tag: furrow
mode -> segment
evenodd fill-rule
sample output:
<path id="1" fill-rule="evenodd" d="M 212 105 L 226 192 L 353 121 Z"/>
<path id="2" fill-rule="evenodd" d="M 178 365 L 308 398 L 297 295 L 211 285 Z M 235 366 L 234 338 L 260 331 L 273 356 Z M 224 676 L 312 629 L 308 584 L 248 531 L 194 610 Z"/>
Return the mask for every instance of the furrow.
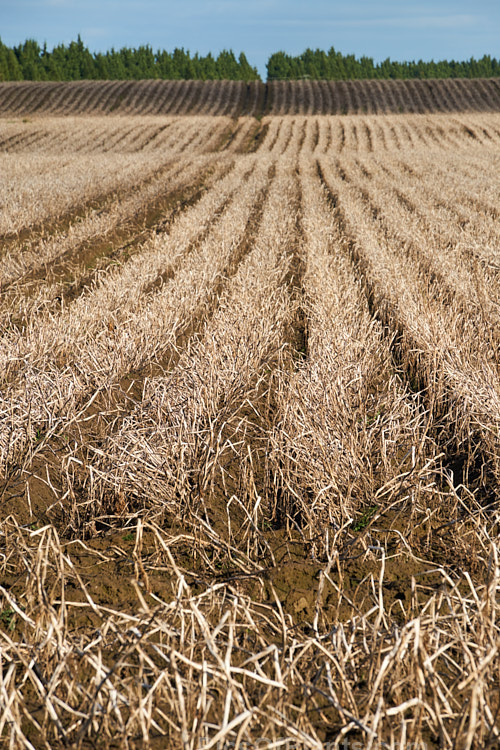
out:
<path id="1" fill-rule="evenodd" d="M 267 172 L 257 167 L 246 183 L 246 191 L 232 205 L 197 252 L 191 253 L 186 263 L 174 279 L 147 295 L 142 294 L 148 278 L 156 278 L 166 260 L 172 264 L 172 249 L 180 258 L 189 242 L 189 233 L 179 235 L 184 231 L 199 233 L 199 222 L 193 221 L 197 213 L 206 222 L 213 212 L 213 204 L 222 200 L 222 190 L 212 191 L 190 211 L 182 215 L 166 239 L 159 236 L 151 245 L 157 251 L 132 258 L 116 275 L 108 274 L 102 284 L 88 294 L 84 294 L 62 314 L 49 323 L 32 329 L 5 350 L 11 368 L 17 368 L 17 384 L 9 386 L 2 395 L 2 428 L 0 434 L 3 467 L 19 458 L 40 430 L 46 434 L 68 420 L 97 391 L 111 390 L 125 372 L 136 369 L 144 363 L 164 356 L 183 332 L 214 303 L 220 277 L 231 272 L 231 260 L 247 225 L 253 205 L 267 183 Z M 231 188 L 235 175 L 226 179 L 226 190 Z M 39 386 L 35 392 L 30 385 L 35 379 Z"/>
<path id="2" fill-rule="evenodd" d="M 147 206 L 153 204 L 165 190 L 165 181 L 174 181 L 174 191 L 182 180 L 182 168 L 186 169 L 188 174 L 193 161 L 201 168 L 207 158 L 198 160 L 186 160 L 180 164 L 171 160 L 160 167 L 151 165 L 149 172 L 138 175 L 135 169 L 122 177 L 122 184 L 115 184 L 114 189 L 108 193 L 94 195 L 90 200 L 63 213 L 54 220 L 28 226 L 17 232 L 16 238 L 4 238 L 2 250 L 2 270 L 0 280 L 2 292 L 6 291 L 13 282 L 31 282 L 45 277 L 50 265 L 78 252 L 78 243 L 97 235 L 98 239 L 113 231 L 118 222 L 129 222 L 133 213 L 147 215 Z M 122 232 L 128 232 L 127 223 L 123 223 Z M 72 238 L 77 246 L 71 244 Z"/>
<path id="3" fill-rule="evenodd" d="M 330 198 L 345 236 L 345 246 L 361 278 L 372 311 L 395 339 L 393 349 L 398 367 L 403 368 L 409 385 L 423 390 L 426 406 L 432 419 L 431 434 L 444 453 L 444 470 L 453 472 L 457 485 L 468 480 L 484 500 L 488 500 L 492 479 L 497 482 L 500 475 L 498 436 L 500 421 L 500 385 L 489 342 L 477 338 L 476 330 L 460 310 L 447 300 L 441 299 L 436 295 L 429 296 L 427 286 L 416 269 L 399 258 L 397 249 L 392 249 L 347 184 L 337 180 L 330 169 L 327 174 L 320 167 L 320 175 L 330 194 Z"/>
<path id="4" fill-rule="evenodd" d="M 408 491 L 405 473 L 424 478 L 428 459 L 422 445 L 425 421 L 415 398 L 400 382 L 393 370 L 389 343 L 381 325 L 372 319 L 364 293 L 343 247 L 344 237 L 329 208 L 327 195 L 311 163 L 303 162 L 301 166 L 302 207 L 304 240 L 303 308 L 307 318 L 307 348 L 291 377 L 281 382 L 277 399 L 278 409 L 271 462 L 274 471 L 276 496 L 275 521 L 292 529 L 298 526 L 318 552 L 321 546 L 321 530 L 329 527 L 340 528 L 369 506 L 387 504 Z"/>
<path id="5" fill-rule="evenodd" d="M 92 514 L 86 514 L 86 524 L 107 524 L 116 505 L 123 504 L 123 513 L 135 513 L 138 509 L 156 517 L 203 512 L 217 525 L 218 516 L 234 515 L 234 524 L 241 523 L 241 505 L 254 505 L 266 479 L 263 469 L 269 425 L 272 373 L 280 364 L 287 351 L 285 346 L 293 308 L 289 291 L 289 250 L 295 241 L 295 214 L 289 210 L 294 191 L 294 180 L 280 167 L 263 203 L 260 199 L 253 210 L 256 215 L 254 230 L 246 233 L 244 253 L 240 249 L 233 259 L 234 267 L 220 294 L 218 307 L 199 337 L 192 339 L 169 374 L 148 379 L 145 383 L 142 401 L 120 424 L 120 428 L 106 439 L 99 448 L 92 449 L 88 460 L 92 468 L 83 481 L 77 467 L 72 479 L 82 496 L 82 508 L 92 497 Z M 235 507 L 229 511 L 232 496 Z"/>
<path id="6" fill-rule="evenodd" d="M 0 330 L 4 331 L 14 326 L 20 329 L 31 325 L 32 320 L 53 314 L 76 299 L 101 278 L 108 268 L 124 263 L 142 250 L 155 235 L 166 234 L 178 215 L 196 204 L 208 190 L 230 170 L 231 163 L 216 165 L 204 159 L 184 162 L 171 176 L 166 192 L 163 181 L 129 200 L 115 202 L 109 209 L 100 211 L 97 217 L 94 212 L 77 225 L 78 229 L 57 235 L 49 241 L 44 241 L 38 249 L 44 256 L 39 261 L 42 265 L 32 264 L 31 270 L 14 282 L 6 284 L 0 298 Z M 49 251 L 52 246 L 55 254 L 50 258 Z"/>

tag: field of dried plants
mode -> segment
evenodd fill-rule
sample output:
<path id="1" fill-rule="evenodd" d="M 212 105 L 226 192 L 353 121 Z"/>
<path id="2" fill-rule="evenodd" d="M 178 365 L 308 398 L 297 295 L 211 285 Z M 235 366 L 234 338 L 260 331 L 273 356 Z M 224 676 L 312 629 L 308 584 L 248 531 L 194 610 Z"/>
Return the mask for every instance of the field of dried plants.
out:
<path id="1" fill-rule="evenodd" d="M 482 79 L 444 79 L 378 80 L 353 80 L 337 81 L 315 80 L 272 80 L 268 82 L 174 80 L 76 81 L 66 82 L 46 81 L 0 82 L 0 116 L 46 115 L 142 115 L 155 114 L 180 116 L 184 115 L 249 116 L 260 117 L 267 115 L 428 113 L 498 112 L 500 108 L 500 78 Z"/>
<path id="2" fill-rule="evenodd" d="M 280 111 L 260 117 L 200 114 L 22 115 L 14 108 L 0 119 L 0 495 L 0 745 L 11 748 L 231 748 L 411 750 L 497 748 L 500 742 L 500 584 L 498 491 L 500 479 L 500 114 L 471 105 L 468 112 L 319 115 L 307 104 L 298 115 L 276 83 L 273 106 Z M 310 84 L 303 82 L 293 94 L 298 102 Z"/>

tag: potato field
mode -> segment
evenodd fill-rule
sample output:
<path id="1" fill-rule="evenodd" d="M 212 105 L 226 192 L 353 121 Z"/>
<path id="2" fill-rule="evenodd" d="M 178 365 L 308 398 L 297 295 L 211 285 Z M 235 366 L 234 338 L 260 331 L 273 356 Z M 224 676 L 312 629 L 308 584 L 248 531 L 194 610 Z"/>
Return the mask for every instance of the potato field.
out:
<path id="1" fill-rule="evenodd" d="M 0 745 L 7 748 L 106 748 L 374 750 L 493 749 L 500 745 L 500 83 L 491 81 L 298 83 L 104 82 L 77 84 L 0 84 Z"/>

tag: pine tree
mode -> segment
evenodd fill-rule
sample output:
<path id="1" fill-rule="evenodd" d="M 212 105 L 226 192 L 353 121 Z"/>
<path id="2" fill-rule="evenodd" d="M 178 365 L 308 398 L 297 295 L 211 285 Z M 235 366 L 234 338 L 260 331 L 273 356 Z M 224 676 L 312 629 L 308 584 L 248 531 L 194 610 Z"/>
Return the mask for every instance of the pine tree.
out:
<path id="1" fill-rule="evenodd" d="M 23 78 L 22 70 L 18 60 L 13 50 L 5 45 L 0 41 L 0 81 L 11 81 L 22 80 Z"/>
<path id="2" fill-rule="evenodd" d="M 260 77 L 256 68 L 251 66 L 247 59 L 245 54 L 241 52 L 238 59 L 239 71 L 239 79 L 246 81 L 256 80 Z"/>
<path id="3" fill-rule="evenodd" d="M 45 80 L 47 76 L 41 62 L 41 49 L 38 43 L 34 40 L 28 39 L 21 45 L 14 47 L 14 51 L 22 72 L 22 76 L 24 80 Z"/>

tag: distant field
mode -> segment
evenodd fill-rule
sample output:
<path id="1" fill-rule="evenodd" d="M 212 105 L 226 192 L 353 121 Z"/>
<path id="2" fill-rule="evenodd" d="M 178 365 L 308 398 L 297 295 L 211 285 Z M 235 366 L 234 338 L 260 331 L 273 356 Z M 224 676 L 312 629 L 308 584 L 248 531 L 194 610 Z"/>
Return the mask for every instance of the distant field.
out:
<path id="1" fill-rule="evenodd" d="M 455 81 L 325 84 L 150 83 L 6 84 L 0 86 L 0 546 L 0 745 L 15 748 L 255 748 L 498 748 L 500 740 L 500 510 L 500 114 L 498 81 Z"/>
<path id="2" fill-rule="evenodd" d="M 247 116 L 313 114 L 427 113 L 448 112 L 498 112 L 500 108 L 500 79 L 430 79 L 426 80 L 276 81 L 270 83 L 231 81 L 166 81 L 162 80 L 122 81 L 40 82 L 0 83 L 0 115 L 59 114 L 137 114 Z"/>

